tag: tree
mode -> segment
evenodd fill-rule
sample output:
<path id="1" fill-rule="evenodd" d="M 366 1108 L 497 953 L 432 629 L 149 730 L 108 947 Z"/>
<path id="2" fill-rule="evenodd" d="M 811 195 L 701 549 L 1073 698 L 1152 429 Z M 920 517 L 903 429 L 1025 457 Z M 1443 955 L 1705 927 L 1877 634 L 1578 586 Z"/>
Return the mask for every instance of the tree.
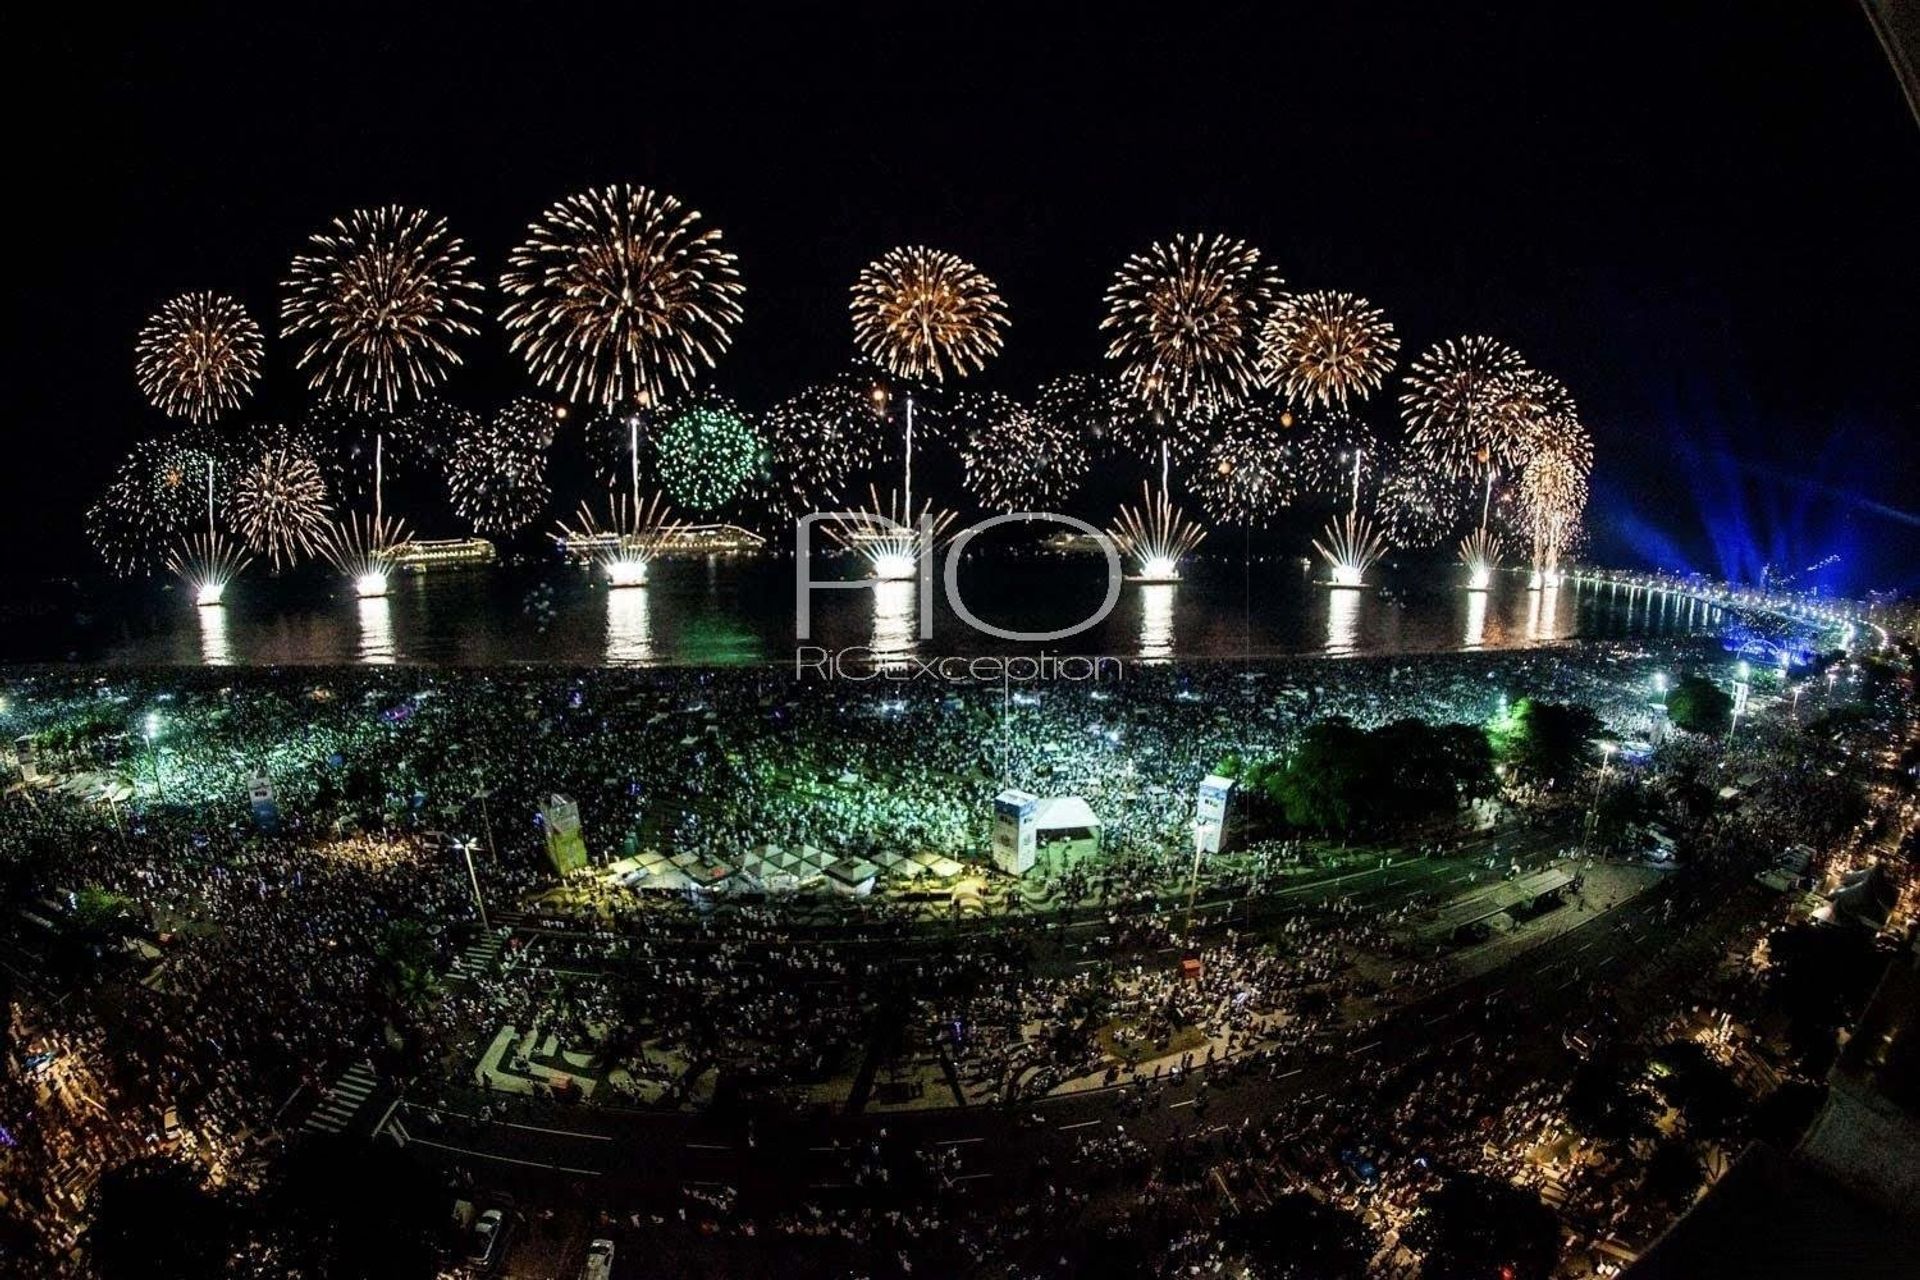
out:
<path id="1" fill-rule="evenodd" d="M 1652 1057 L 1660 1072 L 1655 1087 L 1665 1100 L 1683 1114 L 1689 1135 L 1704 1138 L 1724 1137 L 1747 1111 L 1747 1099 L 1729 1072 L 1709 1055 L 1703 1046 L 1692 1040 L 1675 1040 L 1659 1048 Z"/>
<path id="2" fill-rule="evenodd" d="M 226 1273 L 240 1227 L 234 1206 L 208 1188 L 200 1171 L 167 1155 L 137 1158 L 104 1173 L 95 1190 L 93 1217 L 85 1240 L 95 1268 L 103 1280 L 212 1280 Z"/>
<path id="3" fill-rule="evenodd" d="M 1366 735 L 1343 718 L 1333 718 L 1308 727 L 1282 771 L 1270 782 L 1271 794 L 1290 825 L 1323 831 L 1346 830 L 1352 826 L 1358 806 L 1369 785 L 1370 763 Z"/>
<path id="4" fill-rule="evenodd" d="M 339 1280 L 430 1280 L 438 1274 L 438 1248 L 447 1223 L 450 1201 L 435 1174 L 407 1153 L 380 1142 L 368 1148 L 336 1137 L 319 1137 L 291 1148 L 278 1169 L 276 1181 L 259 1199 L 263 1231 L 288 1263 L 288 1272 L 326 1276 Z"/>
<path id="5" fill-rule="evenodd" d="M 1644 1193 L 1671 1211 L 1677 1211 L 1690 1204 L 1704 1181 L 1705 1171 L 1700 1158 L 1688 1142 L 1676 1139 L 1663 1142 L 1648 1160 L 1642 1185 Z"/>
<path id="6" fill-rule="evenodd" d="M 1425 1194 L 1405 1234 L 1408 1243 L 1424 1256 L 1421 1280 L 1487 1280 L 1491 1277 L 1510 1277 L 1514 1280 L 1543 1280 L 1551 1274 L 1559 1256 L 1560 1234 L 1556 1217 L 1535 1195 L 1498 1180 L 1473 1173 L 1454 1173 L 1438 1188 Z"/>
<path id="7" fill-rule="evenodd" d="M 1267 1280 L 1338 1280 L 1363 1274 L 1367 1263 L 1377 1246 L 1370 1232 L 1354 1215 L 1301 1193 L 1281 1194 L 1265 1207 L 1236 1215 L 1223 1224 L 1222 1235 L 1228 1246 L 1244 1253 L 1251 1273 Z"/>
<path id="8" fill-rule="evenodd" d="M 1542 781 L 1569 776 L 1591 757 L 1593 740 L 1604 732 L 1604 725 L 1593 711 L 1582 705 L 1550 703 L 1523 697 L 1493 723 L 1488 732 L 1494 754 L 1512 770 Z"/>
<path id="9" fill-rule="evenodd" d="M 1837 1051 L 1836 1038 L 1839 1028 L 1854 1020 L 1886 964 L 1866 930 L 1806 923 L 1780 930 L 1769 939 L 1768 999 L 1789 1020 L 1788 1038 L 1810 1076 L 1824 1075 Z"/>
<path id="10" fill-rule="evenodd" d="M 1708 679 L 1695 673 L 1679 678 L 1667 696 L 1668 716 L 1675 728 L 1710 736 L 1722 735 L 1730 729 L 1734 698 Z"/>
<path id="11" fill-rule="evenodd" d="M 1625 1046 L 1607 1043 L 1575 1068 L 1564 1104 L 1569 1121 L 1586 1137 L 1601 1144 L 1622 1144 L 1644 1136 L 1653 1130 L 1647 1106 L 1638 1086 L 1645 1069 L 1644 1059 Z"/>

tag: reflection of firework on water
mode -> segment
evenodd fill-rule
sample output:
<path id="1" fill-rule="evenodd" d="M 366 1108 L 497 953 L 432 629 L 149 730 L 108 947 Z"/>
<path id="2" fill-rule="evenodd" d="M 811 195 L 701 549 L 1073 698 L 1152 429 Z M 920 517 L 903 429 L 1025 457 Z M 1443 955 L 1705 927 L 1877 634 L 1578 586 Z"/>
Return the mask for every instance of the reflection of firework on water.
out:
<path id="1" fill-rule="evenodd" d="M 736 499 L 762 469 L 765 448 L 741 411 L 723 401 L 687 405 L 677 410 L 653 438 L 658 475 L 674 502 L 697 513 L 714 513 Z"/>
<path id="2" fill-rule="evenodd" d="M 499 284 L 511 300 L 500 316 L 511 337 L 511 348 L 524 357 L 536 381 L 570 400 L 587 400 L 604 407 L 663 402 L 671 392 L 686 388 L 729 347 L 732 328 L 740 322 L 742 286 L 734 253 L 724 248 L 719 229 L 701 226 L 701 215 L 673 197 L 643 187 L 620 184 L 569 196 L 547 209 L 512 254 Z"/>
<path id="3" fill-rule="evenodd" d="M 914 577 L 918 571 L 920 555 L 931 551 L 945 541 L 956 513 L 934 507 L 930 501 L 922 504 L 917 513 L 909 513 L 899 493 L 891 492 L 883 503 L 876 489 L 870 489 L 870 505 L 824 523 L 830 538 L 867 560 L 872 578 L 900 580 Z"/>
<path id="4" fill-rule="evenodd" d="M 234 489 L 235 525 L 253 551 L 266 555 L 276 570 L 315 550 L 325 532 L 329 508 L 329 491 L 321 465 L 313 455 L 289 444 L 277 444 L 266 449 L 239 472 Z"/>
<path id="5" fill-rule="evenodd" d="M 1002 334 L 1009 324 L 1004 307 L 990 279 L 970 263 L 951 253 L 917 245 L 893 249 L 861 270 L 852 289 L 851 310 L 856 348 L 896 378 L 944 380 L 948 374 L 961 377 L 980 370 L 1001 348 Z"/>
<path id="6" fill-rule="evenodd" d="M 1476 529 L 1461 540 L 1459 549 L 1460 559 L 1468 574 L 1468 586 L 1474 590 L 1484 590 L 1489 587 L 1494 570 L 1499 566 L 1503 551 L 1498 537 L 1485 529 Z"/>
<path id="7" fill-rule="evenodd" d="M 562 521 L 555 539 L 572 553 L 590 556 L 604 568 L 613 587 L 645 585 L 650 561 L 687 526 L 673 520 L 664 495 L 656 493 L 648 500 L 637 504 L 625 496 L 610 496 L 603 519 L 583 500 L 573 523 Z"/>
<path id="8" fill-rule="evenodd" d="M 243 548 L 210 530 L 184 538 L 168 561 L 168 569 L 178 577 L 192 594 L 197 606 L 214 606 L 222 603 L 226 587 L 252 560 Z"/>
<path id="9" fill-rule="evenodd" d="M 863 380 L 846 377 L 810 386 L 781 402 L 765 415 L 764 424 L 773 465 L 782 483 L 779 499 L 794 514 L 817 510 L 839 503 L 850 480 L 878 464 L 887 446 L 881 435 L 882 417 L 871 386 Z"/>
<path id="10" fill-rule="evenodd" d="M 386 593 L 394 549 L 407 542 L 410 536 L 403 521 L 377 516 L 350 516 L 345 520 L 331 525 L 319 540 L 319 553 L 343 576 L 353 583 L 358 594 L 363 597 L 377 597 Z"/>
<path id="11" fill-rule="evenodd" d="M 1509 470 L 1525 456 L 1532 424 L 1514 392 L 1527 367 L 1517 351 L 1491 338 L 1471 336 L 1443 341 L 1416 359 L 1409 368 L 1401 401 L 1408 430 L 1408 444 L 1436 474 L 1455 479 Z"/>
<path id="12" fill-rule="evenodd" d="M 445 219 L 395 205 L 355 211 L 309 238 L 309 252 L 296 256 L 290 266 L 282 308 L 282 336 L 302 343 L 295 367 L 308 371 L 309 388 L 358 408 L 391 410 L 437 386 L 461 360 L 453 345 L 457 339 L 474 335 L 481 311 L 472 299 L 484 287 L 466 273 L 473 262 L 460 239 L 450 234 Z"/>
<path id="13" fill-rule="evenodd" d="M 1241 408 L 1225 418 L 1200 454 L 1192 475 L 1192 484 L 1209 516 L 1218 523 L 1249 528 L 1263 528 L 1284 508 L 1293 502 L 1298 491 L 1298 430 L 1280 424 L 1285 411 L 1267 403 Z"/>
<path id="14" fill-rule="evenodd" d="M 1150 581 L 1170 581 L 1179 579 L 1179 563 L 1205 540 L 1206 531 L 1186 518 L 1165 493 L 1142 484 L 1142 504 L 1137 508 L 1123 504 L 1109 532 L 1124 556 L 1132 561 L 1135 577 Z"/>
<path id="15" fill-rule="evenodd" d="M 1083 439 L 1068 426 L 996 392 L 965 396 L 952 412 L 965 431 L 959 450 L 964 467 L 964 485 L 986 508 L 1001 511 L 1041 511 L 1076 491 L 1086 477 L 1090 459 Z"/>
<path id="16" fill-rule="evenodd" d="M 529 526 L 548 505 L 547 452 L 555 437 L 555 416 L 550 405 L 529 397 L 519 397 L 455 442 L 445 463 L 449 494 L 455 511 L 481 534 L 509 535 Z"/>
<path id="17" fill-rule="evenodd" d="M 1260 362 L 1268 377 L 1291 401 L 1346 408 L 1349 398 L 1363 400 L 1380 387 L 1394 364 L 1400 344 L 1383 311 L 1353 293 L 1317 291 L 1282 297 L 1263 326 L 1260 338 Z"/>
<path id="18" fill-rule="evenodd" d="M 236 299 L 209 292 L 192 292 L 170 299 L 142 326 L 136 341 L 135 374 L 141 390 L 150 403 L 169 416 L 204 424 L 244 404 L 259 376 L 264 342 L 263 331 Z"/>
<path id="19" fill-rule="evenodd" d="M 1357 587 L 1363 585 L 1366 572 L 1386 554 L 1386 541 L 1366 516 L 1350 512 L 1331 521 L 1313 545 L 1328 564 L 1332 586 L 1341 587 Z"/>
<path id="20" fill-rule="evenodd" d="M 1245 398 L 1258 380 L 1254 342 L 1281 281 L 1260 263 L 1260 251 L 1231 236 L 1180 236 L 1129 257 L 1115 275 L 1104 297 L 1109 308 L 1099 327 L 1114 331 L 1106 355 L 1121 364 L 1120 381 L 1130 397 L 1176 421 L 1208 418 Z"/>

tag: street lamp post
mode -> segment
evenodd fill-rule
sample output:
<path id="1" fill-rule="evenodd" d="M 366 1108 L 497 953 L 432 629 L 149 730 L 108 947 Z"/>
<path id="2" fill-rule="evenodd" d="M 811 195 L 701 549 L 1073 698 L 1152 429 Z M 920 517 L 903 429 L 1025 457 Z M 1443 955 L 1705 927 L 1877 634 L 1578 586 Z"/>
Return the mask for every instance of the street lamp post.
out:
<path id="1" fill-rule="evenodd" d="M 1612 743 L 1602 743 L 1603 764 L 1597 778 L 1582 844 L 1582 855 L 1589 852 L 1591 839 L 1597 826 L 1597 807 L 1610 767 L 1611 757 L 1617 747 Z"/>
<path id="2" fill-rule="evenodd" d="M 471 851 L 471 838 L 456 840 L 457 845 L 463 854 L 469 875 L 472 892 L 483 930 L 491 930 Z"/>
<path id="3" fill-rule="evenodd" d="M 163 796 L 160 755 L 157 740 L 160 728 L 160 720 L 157 713 L 147 713 L 143 728 L 143 733 L 150 750 L 155 783 L 156 800 Z"/>

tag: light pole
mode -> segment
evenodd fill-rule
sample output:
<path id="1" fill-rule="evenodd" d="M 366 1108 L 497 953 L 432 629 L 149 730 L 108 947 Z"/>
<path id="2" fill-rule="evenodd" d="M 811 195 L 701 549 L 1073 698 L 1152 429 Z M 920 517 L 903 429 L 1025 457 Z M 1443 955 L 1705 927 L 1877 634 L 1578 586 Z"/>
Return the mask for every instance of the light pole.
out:
<path id="1" fill-rule="evenodd" d="M 1751 666 L 1744 658 L 1737 665 L 1734 689 L 1734 702 L 1727 739 L 1730 743 L 1737 729 L 1739 719 L 1746 708 L 1750 692 Z"/>
<path id="2" fill-rule="evenodd" d="M 1186 937 L 1190 946 L 1193 932 L 1193 920 L 1198 888 L 1198 878 L 1202 857 L 1206 849 L 1211 824 L 1197 819 L 1192 824 L 1193 857 L 1190 872 L 1185 928 Z"/>
<path id="3" fill-rule="evenodd" d="M 486 834 L 489 856 L 494 866 L 499 867 L 499 862 L 488 805 L 490 791 L 486 786 L 482 777 L 476 793 L 481 805 L 484 827 Z"/>
<path id="4" fill-rule="evenodd" d="M 143 734 L 150 750 L 155 781 L 156 800 L 163 796 L 160 756 L 157 741 L 161 725 L 160 719 L 157 713 L 149 712 L 144 719 Z"/>
<path id="5" fill-rule="evenodd" d="M 471 887 L 476 907 L 484 930 L 491 930 L 471 851 L 472 838 L 456 839 L 455 844 L 463 854 L 469 875 Z"/>
<path id="6" fill-rule="evenodd" d="M 1586 854 L 1589 850 L 1592 837 L 1597 827 L 1597 807 L 1610 767 L 1611 756 L 1616 749 L 1616 744 L 1608 742 L 1601 745 L 1603 760 L 1602 767 L 1596 778 L 1596 783 L 1582 844 L 1582 855 Z"/>

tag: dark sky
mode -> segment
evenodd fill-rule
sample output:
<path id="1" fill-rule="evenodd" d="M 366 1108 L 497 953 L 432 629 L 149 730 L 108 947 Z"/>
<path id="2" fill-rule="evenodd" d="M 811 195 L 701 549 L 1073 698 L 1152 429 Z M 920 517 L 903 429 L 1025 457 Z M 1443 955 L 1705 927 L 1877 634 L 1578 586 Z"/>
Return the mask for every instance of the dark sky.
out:
<path id="1" fill-rule="evenodd" d="M 846 362 L 845 289 L 860 264 L 895 242 L 925 241 L 969 256 L 999 282 L 1015 324 L 989 383 L 1018 394 L 1050 374 L 1097 363 L 1100 291 L 1123 255 L 1178 230 L 1222 230 L 1257 242 L 1293 285 L 1354 289 L 1388 309 L 1409 351 L 1466 331 L 1500 336 L 1571 385 L 1597 442 L 1595 545 L 1600 558 L 1736 571 L 1842 554 L 1850 586 L 1916 586 L 1916 431 L 1920 416 L 1920 134 L 1862 14 L 1846 0 L 1786 4 L 1154 4 L 1150 6 L 790 5 L 609 6 L 602 16 L 555 15 L 562 6 L 248 6 L 241 16 L 119 18 L 72 5 L 11 34 L 17 290 L 1 533 L 60 567 L 86 567 L 79 514 L 132 440 L 166 428 L 133 385 L 130 345 L 143 316 L 176 291 L 233 291 L 270 324 L 281 271 L 306 234 L 355 206 L 400 201 L 444 213 L 492 274 L 524 225 L 549 201 L 587 185 L 634 179 L 679 194 L 724 229 L 743 261 L 748 317 L 716 381 L 750 405 L 763 404 Z M 492 329 L 449 393 L 482 405 L 523 385 Z M 290 410 L 300 387 L 274 345 L 261 413 Z"/>

